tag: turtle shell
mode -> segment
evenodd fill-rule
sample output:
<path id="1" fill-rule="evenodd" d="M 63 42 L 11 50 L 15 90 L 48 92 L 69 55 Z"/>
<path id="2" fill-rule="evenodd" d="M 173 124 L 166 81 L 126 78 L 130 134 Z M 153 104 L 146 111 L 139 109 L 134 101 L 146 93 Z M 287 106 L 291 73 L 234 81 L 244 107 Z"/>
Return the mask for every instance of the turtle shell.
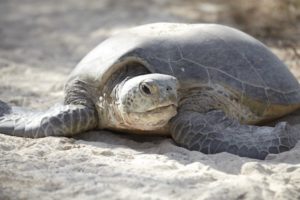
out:
<path id="1" fill-rule="evenodd" d="M 208 84 L 219 84 L 234 91 L 241 96 L 245 97 L 242 103 L 248 105 L 253 109 L 258 111 L 267 107 L 261 115 L 270 115 L 270 113 L 284 113 L 293 110 L 300 105 L 300 92 L 299 83 L 288 69 L 267 47 L 257 40 L 250 36 L 238 30 L 226 26 L 213 24 L 189 24 L 157 23 L 137 27 L 128 30 L 111 37 L 103 42 L 93 50 L 79 63 L 70 76 L 69 81 L 79 78 L 101 89 L 109 78 L 111 74 L 127 63 L 132 62 L 138 62 L 145 66 L 152 73 L 159 73 L 172 75 L 178 78 L 182 89 L 201 86 Z"/>

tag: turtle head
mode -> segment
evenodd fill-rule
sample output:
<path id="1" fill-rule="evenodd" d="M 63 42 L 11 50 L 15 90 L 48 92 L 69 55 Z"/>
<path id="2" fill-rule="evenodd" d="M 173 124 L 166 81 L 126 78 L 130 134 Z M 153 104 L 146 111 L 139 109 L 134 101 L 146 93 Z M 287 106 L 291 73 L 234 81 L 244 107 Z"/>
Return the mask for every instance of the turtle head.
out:
<path id="1" fill-rule="evenodd" d="M 137 76 L 125 81 L 118 90 L 117 99 L 118 111 L 123 120 L 123 123 L 128 127 L 140 130 L 155 130 L 161 128 L 166 125 L 171 118 L 177 114 L 177 109 L 178 101 L 177 96 L 178 82 L 176 78 L 172 76 L 160 74 L 147 74 Z"/>

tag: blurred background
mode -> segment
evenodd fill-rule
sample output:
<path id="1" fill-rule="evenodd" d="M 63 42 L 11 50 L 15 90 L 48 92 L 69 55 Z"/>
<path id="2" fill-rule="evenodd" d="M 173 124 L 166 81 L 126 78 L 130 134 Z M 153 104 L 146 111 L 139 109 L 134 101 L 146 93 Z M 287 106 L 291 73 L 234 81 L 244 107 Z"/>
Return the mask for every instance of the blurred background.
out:
<path id="1" fill-rule="evenodd" d="M 42 107 L 62 99 L 64 82 L 70 72 L 83 56 L 104 39 L 114 33 L 126 28 L 142 24 L 156 22 L 210 23 L 220 23 L 238 28 L 259 39 L 269 46 L 289 67 L 296 76 L 300 79 L 300 0 L 204 0 L 97 0 L 0 0 L 0 99 L 4 100 L 16 105 L 35 107 Z"/>

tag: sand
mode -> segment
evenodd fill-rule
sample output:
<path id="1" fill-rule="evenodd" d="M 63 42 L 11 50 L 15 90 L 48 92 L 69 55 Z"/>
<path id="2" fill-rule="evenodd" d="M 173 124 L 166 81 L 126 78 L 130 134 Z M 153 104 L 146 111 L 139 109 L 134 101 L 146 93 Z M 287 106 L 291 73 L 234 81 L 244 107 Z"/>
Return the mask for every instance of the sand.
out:
<path id="1" fill-rule="evenodd" d="M 54 137 L 35 139 L 13 137 L 0 134 L 0 200 L 13 199 L 217 199 L 300 199 L 300 142 L 293 150 L 277 155 L 269 155 L 265 161 L 243 158 L 226 153 L 207 155 L 176 146 L 170 138 L 129 136 L 103 131 L 91 131 L 80 135 L 76 138 Z M 125 28 L 140 24 L 159 21 L 192 22 L 188 15 L 176 14 L 178 10 L 168 6 L 169 1 L 99 1 L 85 1 L 67 0 L 62 2 L 58 0 L 45 1 L 33 0 L 1 0 L 0 8 L 0 99 L 15 105 L 38 109 L 44 109 L 63 99 L 63 86 L 68 74 L 80 59 L 91 49 L 109 35 Z M 291 63 L 287 60 L 292 71 L 299 78 L 298 63 Z M 280 56 L 289 54 L 281 49 L 272 49 Z M 292 116 L 290 121 L 299 119 Z"/>
<path id="2" fill-rule="evenodd" d="M 170 139 L 158 139 L 154 141 L 148 141 L 138 142 L 131 139 L 107 132 L 89 132 L 81 139 L 74 139 L 51 137 L 39 139 L 25 139 L 0 135 L 0 193 L 1 199 L 47 199 L 217 199 L 298 199 L 300 192 L 300 145 L 291 151 L 277 155 L 269 156 L 266 161 L 260 161 L 239 157 L 226 153 L 214 155 L 207 155 L 175 146 Z"/>

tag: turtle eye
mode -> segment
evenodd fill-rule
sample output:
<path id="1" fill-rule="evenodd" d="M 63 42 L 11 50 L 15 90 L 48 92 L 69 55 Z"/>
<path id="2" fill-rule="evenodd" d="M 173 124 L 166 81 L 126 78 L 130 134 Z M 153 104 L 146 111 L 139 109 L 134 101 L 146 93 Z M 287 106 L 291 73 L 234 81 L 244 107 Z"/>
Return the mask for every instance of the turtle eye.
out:
<path id="1" fill-rule="evenodd" d="M 151 95 L 151 90 L 150 86 L 146 83 L 141 83 L 140 88 L 141 91 L 146 95 Z"/>

